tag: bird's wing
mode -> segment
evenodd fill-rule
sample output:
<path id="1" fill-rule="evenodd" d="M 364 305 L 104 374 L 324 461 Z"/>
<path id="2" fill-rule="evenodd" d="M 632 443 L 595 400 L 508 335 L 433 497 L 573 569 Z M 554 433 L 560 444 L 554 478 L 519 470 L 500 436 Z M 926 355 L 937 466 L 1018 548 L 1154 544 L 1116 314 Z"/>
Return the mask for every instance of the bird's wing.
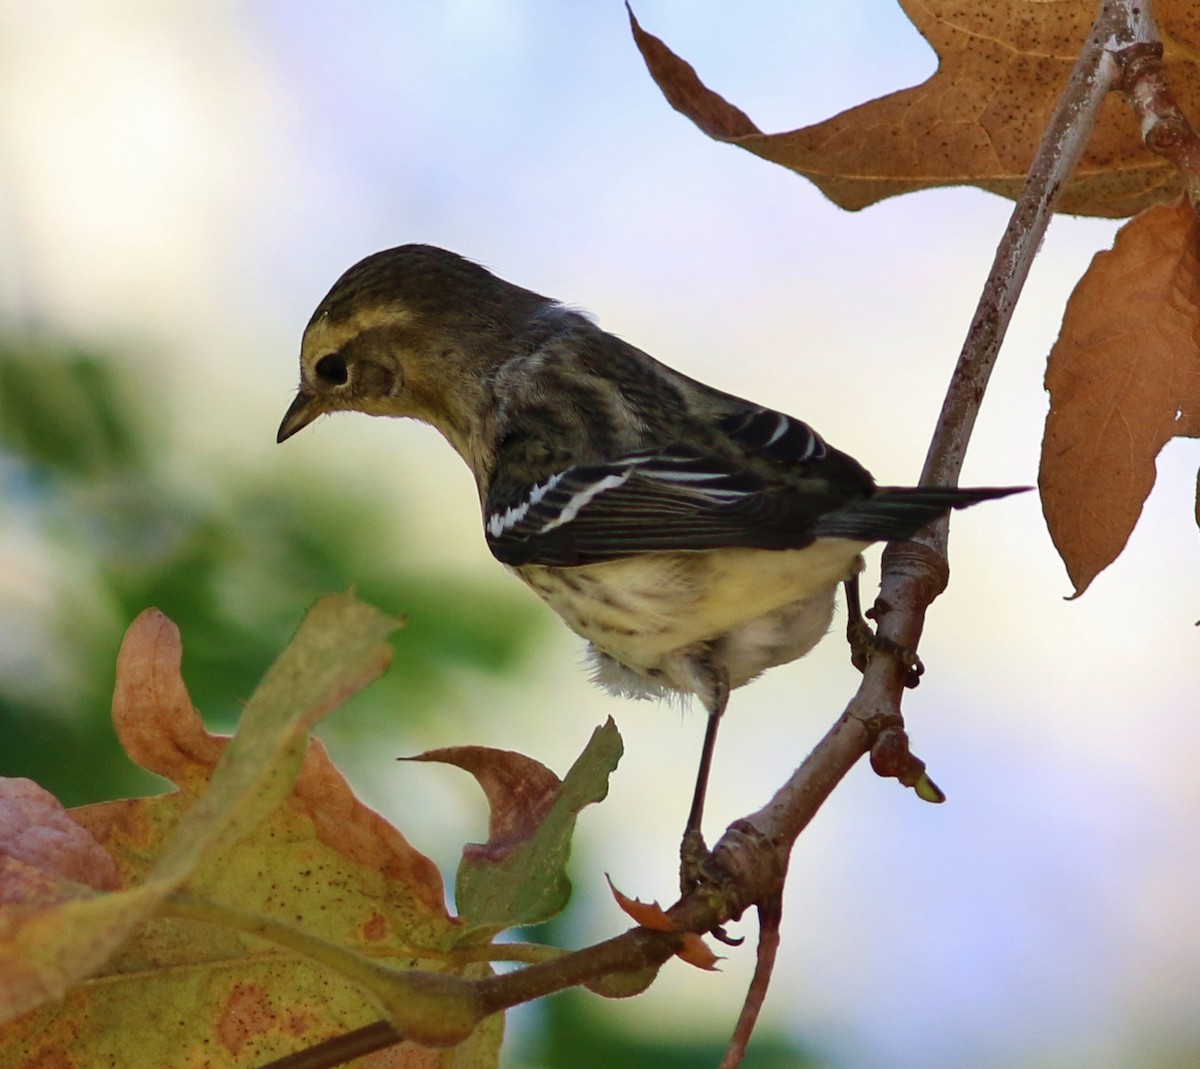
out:
<path id="1" fill-rule="evenodd" d="M 605 561 L 652 551 L 693 550 L 768 544 L 782 549 L 776 530 L 784 498 L 771 493 L 760 476 L 720 458 L 678 446 L 667 449 L 634 454 L 610 462 L 570 467 L 509 496 L 489 495 L 485 518 L 486 537 L 493 554 L 504 563 L 567 566 Z M 789 524 L 789 544 L 799 547 L 813 540 L 809 531 L 820 510 L 811 514 L 802 534 L 797 524 Z"/>
<path id="2" fill-rule="evenodd" d="M 813 465 L 832 457 L 850 459 L 830 448 L 820 436 L 804 422 L 772 409 L 753 406 L 734 398 L 729 398 L 734 404 L 733 410 L 717 421 L 717 427 L 726 438 L 747 456 L 760 458 L 787 471 L 797 465 Z M 870 484 L 870 476 L 856 463 L 852 462 L 860 481 Z"/>
<path id="3" fill-rule="evenodd" d="M 1023 488 L 876 487 L 868 472 L 851 457 L 827 445 L 808 425 L 773 410 L 742 405 L 716 419 L 709 428 L 715 432 L 711 449 L 683 443 L 630 453 L 615 459 L 566 467 L 526 480 L 507 478 L 494 480 L 486 496 L 484 521 L 488 546 L 499 560 L 513 566 L 528 564 L 567 567 L 613 560 L 650 552 L 710 550 L 724 548 L 801 549 L 822 537 L 864 542 L 905 539 L 946 512 L 1016 492 Z"/>
<path id="4" fill-rule="evenodd" d="M 494 555 L 504 563 L 570 566 L 612 560 L 647 552 L 744 547 L 781 549 L 803 547 L 812 542 L 819 519 L 870 490 L 870 477 L 848 458 L 827 447 L 805 424 L 769 410 L 755 409 L 723 418 L 717 428 L 732 447 L 728 453 L 681 444 L 635 452 L 612 460 L 569 467 L 529 483 L 495 482 L 487 496 L 484 519 L 487 541 Z M 853 485 L 839 483 L 843 458 L 852 465 Z M 835 470 L 823 471 L 827 456 Z"/>

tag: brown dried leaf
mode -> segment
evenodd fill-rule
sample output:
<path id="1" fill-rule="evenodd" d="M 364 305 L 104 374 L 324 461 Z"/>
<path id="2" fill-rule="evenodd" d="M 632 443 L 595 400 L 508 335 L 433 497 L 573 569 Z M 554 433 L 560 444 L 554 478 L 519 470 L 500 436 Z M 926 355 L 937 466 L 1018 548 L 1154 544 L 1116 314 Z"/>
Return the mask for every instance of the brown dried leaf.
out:
<path id="1" fill-rule="evenodd" d="M 616 888 L 609 879 L 609 887 L 618 906 L 641 927 L 657 931 L 677 931 L 669 916 L 656 901 L 648 903 L 628 897 Z M 682 945 L 676 955 L 682 960 L 702 970 L 714 971 L 719 959 L 694 931 L 681 933 Z"/>
<path id="2" fill-rule="evenodd" d="M 1048 527 L 1079 597 L 1099 572 L 1120 555 L 1155 480 L 1154 457 L 1173 436 L 1200 437 L 1200 225 L 1188 202 L 1182 199 L 1146 210 L 1120 230 L 1112 250 L 1097 254 L 1069 301 L 1060 335 L 1049 358 L 1046 380 L 1051 402 L 1043 445 L 1039 484 Z"/>
<path id="3" fill-rule="evenodd" d="M 673 108 L 688 117 L 707 135 L 718 140 L 734 141 L 738 138 L 762 134 L 759 129 L 742 110 L 729 103 L 702 83 L 693 67 L 672 52 L 660 38 L 643 31 L 630 6 L 626 4 L 634 38 L 652 76 Z"/>
<path id="4" fill-rule="evenodd" d="M 630 11 L 633 34 L 651 73 L 672 106 L 693 120 L 705 133 L 805 175 L 838 205 L 854 211 L 891 196 L 931 187 L 970 184 L 1015 199 L 1042 134 L 1097 11 L 1092 0 L 903 0 L 900 5 L 940 58 L 938 69 L 926 82 L 855 107 L 821 123 L 782 134 L 763 134 L 743 112 L 703 86 L 692 67 L 640 27 Z M 1086 153 L 1063 193 L 1060 211 L 1119 218 L 1176 194 L 1182 186 L 1171 164 L 1144 147 L 1138 123 L 1116 94 L 1105 101 Z M 1200 22 L 1188 0 L 1166 0 L 1155 7 L 1173 88 L 1183 111 L 1200 114 L 1200 71 L 1193 59 L 1200 51 Z"/>
<path id="5" fill-rule="evenodd" d="M 562 784 L 560 778 L 540 762 L 519 753 L 480 746 L 458 746 L 431 750 L 407 759 L 413 761 L 446 763 L 460 768 L 474 776 L 485 794 L 489 805 L 488 844 L 471 848 L 479 854 L 494 857 L 506 856 L 515 846 L 532 838 L 557 798 Z"/>

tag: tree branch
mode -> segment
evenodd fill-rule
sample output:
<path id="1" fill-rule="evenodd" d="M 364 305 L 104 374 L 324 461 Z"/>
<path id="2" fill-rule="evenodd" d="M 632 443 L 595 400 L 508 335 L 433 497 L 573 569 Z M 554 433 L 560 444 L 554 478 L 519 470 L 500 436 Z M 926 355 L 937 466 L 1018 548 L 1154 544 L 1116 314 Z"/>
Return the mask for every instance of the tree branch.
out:
<path id="1" fill-rule="evenodd" d="M 1145 17 L 1144 36 L 1114 53 L 1120 76 L 1118 87 L 1139 120 L 1145 144 L 1153 151 L 1171 160 L 1184 180 L 1186 192 L 1194 208 L 1200 205 L 1200 139 L 1178 105 L 1162 62 L 1163 48 L 1153 24 L 1152 14 L 1147 10 Z"/>
<path id="2" fill-rule="evenodd" d="M 1106 0 L 1101 7 L 1037 152 L 1002 239 L 955 368 L 929 448 L 921 482 L 932 485 L 955 485 L 982 399 L 1015 305 L 1060 193 L 1084 150 L 1103 98 L 1117 82 L 1118 67 L 1110 54 L 1146 32 L 1144 5 Z M 882 727 L 899 723 L 903 676 L 892 658 L 872 658 L 857 692 L 839 721 L 765 808 L 732 826 L 714 852 L 731 876 L 746 869 L 750 842 L 769 841 L 779 853 L 776 860 L 786 866 L 786 853 L 834 786 L 871 746 Z M 910 542 L 893 544 L 885 551 L 881 592 L 874 611 L 881 635 L 908 649 L 917 648 L 927 607 L 945 587 L 948 577 L 945 520 Z"/>

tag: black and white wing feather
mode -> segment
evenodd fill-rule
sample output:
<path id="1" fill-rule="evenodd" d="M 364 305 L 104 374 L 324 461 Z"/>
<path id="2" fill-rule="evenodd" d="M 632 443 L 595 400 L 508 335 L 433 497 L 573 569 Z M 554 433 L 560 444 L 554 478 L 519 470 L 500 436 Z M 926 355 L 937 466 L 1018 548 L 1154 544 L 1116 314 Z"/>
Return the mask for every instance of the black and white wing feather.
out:
<path id="1" fill-rule="evenodd" d="M 687 549 L 699 550 L 760 542 L 770 526 L 771 499 L 760 475 L 719 458 L 678 446 L 637 453 L 606 463 L 570 467 L 508 498 L 490 494 L 485 517 L 486 538 L 495 557 L 512 566 L 530 563 L 561 566 L 595 563 L 648 552 Z"/>
<path id="2" fill-rule="evenodd" d="M 635 452 L 606 462 L 568 467 L 531 485 L 513 486 L 497 480 L 487 497 L 484 521 L 487 541 L 494 555 L 504 563 L 568 566 L 612 560 L 648 552 L 744 547 L 767 548 L 801 548 L 814 540 L 813 524 L 850 498 L 869 491 L 870 477 L 851 460 L 853 488 L 836 485 L 820 470 L 827 453 L 842 458 L 803 423 L 765 409 L 749 409 L 722 420 L 718 426 L 728 453 L 680 444 Z"/>
<path id="3" fill-rule="evenodd" d="M 768 409 L 747 408 L 721 420 L 718 427 L 729 451 L 705 450 L 682 444 L 635 452 L 609 461 L 568 467 L 528 485 L 496 479 L 486 497 L 484 521 L 488 547 L 499 560 L 514 567 L 529 564 L 564 567 L 609 561 L 651 552 L 710 550 L 724 548 L 801 549 L 820 537 L 868 542 L 906 537 L 948 510 L 1013 491 L 875 487 L 868 473 L 850 457 L 828 446 L 804 423 Z"/>

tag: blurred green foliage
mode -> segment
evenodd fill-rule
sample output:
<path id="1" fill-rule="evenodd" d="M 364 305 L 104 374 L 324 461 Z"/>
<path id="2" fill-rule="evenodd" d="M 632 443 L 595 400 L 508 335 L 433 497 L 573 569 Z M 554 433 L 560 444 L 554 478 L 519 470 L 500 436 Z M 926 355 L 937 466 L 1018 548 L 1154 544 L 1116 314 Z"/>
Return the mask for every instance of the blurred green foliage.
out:
<path id="1" fill-rule="evenodd" d="M 537 604 L 513 591 L 404 567 L 403 538 L 365 496 L 337 479 L 256 471 L 206 472 L 204 485 L 194 485 L 147 400 L 155 384 L 133 379 L 120 361 L 51 342 L 0 340 L 0 744 L 0 774 L 33 777 L 69 805 L 155 789 L 153 779 L 133 766 L 118 747 L 108 718 L 115 658 L 124 629 L 142 609 L 155 605 L 180 625 L 184 644 L 184 674 L 193 698 L 211 726 L 227 728 L 310 604 L 320 594 L 354 587 L 363 599 L 409 617 L 391 671 L 356 702 L 355 724 L 380 723 L 364 705 L 382 717 L 430 715 L 454 689 L 461 674 L 501 673 L 513 665 L 536 632 Z"/>
<path id="2" fill-rule="evenodd" d="M 650 1038 L 613 1028 L 600 998 L 578 990 L 570 990 L 550 997 L 540 1004 L 542 1026 L 535 1041 L 536 1053 L 531 1060 L 536 1064 L 557 1069 L 691 1069 L 720 1065 L 726 1045 L 724 1040 L 689 1038 L 676 1035 L 665 1038 Z M 826 1063 L 799 1048 L 783 1036 L 760 1027 L 755 1032 L 741 1063 L 742 1069 L 817 1069 Z M 737 1014 L 737 995 L 731 993 L 727 1026 L 731 1031 Z"/>

